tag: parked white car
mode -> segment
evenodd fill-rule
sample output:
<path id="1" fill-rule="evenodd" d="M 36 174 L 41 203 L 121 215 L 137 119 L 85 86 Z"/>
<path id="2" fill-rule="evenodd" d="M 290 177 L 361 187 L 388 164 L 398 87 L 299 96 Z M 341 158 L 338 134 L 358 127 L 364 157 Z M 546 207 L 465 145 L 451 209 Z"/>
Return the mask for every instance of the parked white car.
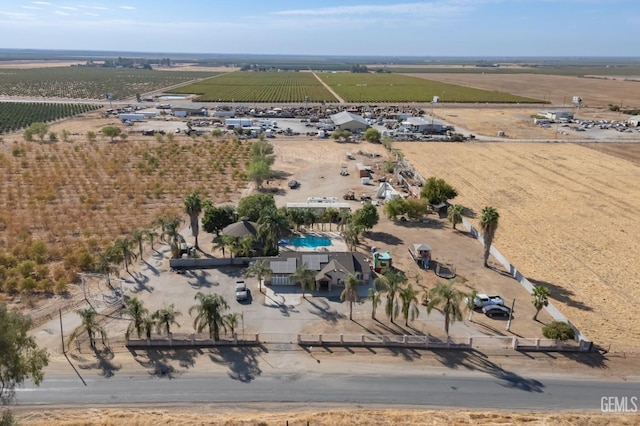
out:
<path id="1" fill-rule="evenodd" d="M 235 289 L 236 300 L 239 301 L 246 300 L 248 297 L 248 291 L 246 285 L 244 281 L 240 280 L 236 282 Z"/>

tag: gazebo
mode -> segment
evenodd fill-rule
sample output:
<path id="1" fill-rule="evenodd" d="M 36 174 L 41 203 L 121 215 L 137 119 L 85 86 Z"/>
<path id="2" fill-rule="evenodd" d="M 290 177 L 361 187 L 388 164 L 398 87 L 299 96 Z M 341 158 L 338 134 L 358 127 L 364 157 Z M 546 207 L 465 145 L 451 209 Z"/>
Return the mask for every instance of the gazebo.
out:
<path id="1" fill-rule="evenodd" d="M 231 236 L 240 239 L 246 236 L 253 236 L 257 235 L 256 223 L 248 220 L 248 218 L 244 217 L 237 222 L 229 225 L 222 230 L 220 234 Z"/>
<path id="2" fill-rule="evenodd" d="M 413 251 L 410 247 L 409 251 L 412 258 L 424 269 L 429 269 L 430 265 L 432 248 L 428 245 L 423 243 L 417 243 L 413 245 Z"/>

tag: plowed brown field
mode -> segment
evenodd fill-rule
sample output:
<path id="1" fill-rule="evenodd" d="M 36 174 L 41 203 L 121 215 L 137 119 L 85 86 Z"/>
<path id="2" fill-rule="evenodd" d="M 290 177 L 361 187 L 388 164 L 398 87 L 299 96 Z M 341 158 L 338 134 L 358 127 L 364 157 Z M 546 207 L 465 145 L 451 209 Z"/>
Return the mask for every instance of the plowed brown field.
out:
<path id="1" fill-rule="evenodd" d="M 571 106 L 572 96 L 580 96 L 583 100 L 583 105 L 590 107 L 602 107 L 610 104 L 623 105 L 623 107 L 640 107 L 640 84 L 636 81 L 622 81 L 618 80 L 530 74 L 473 74 L 451 73 L 420 73 L 411 75 L 416 77 L 488 90 L 495 90 L 532 98 L 550 101 L 554 105 L 564 105 Z"/>
<path id="2" fill-rule="evenodd" d="M 483 206 L 494 206 L 500 214 L 500 225 L 493 245 L 534 283 L 548 286 L 555 305 L 587 336 L 599 344 L 611 344 L 619 349 L 632 346 L 640 346 L 640 332 L 637 328 L 637 310 L 640 305 L 640 264 L 637 260 L 640 249 L 640 227 L 638 223 L 640 207 L 640 169 L 636 163 L 575 144 L 477 143 L 454 144 L 444 143 L 397 143 L 398 147 L 424 177 L 437 176 L 452 184 L 460 194 L 454 201 L 472 209 L 478 216 Z M 477 225 L 478 217 L 470 220 Z"/>

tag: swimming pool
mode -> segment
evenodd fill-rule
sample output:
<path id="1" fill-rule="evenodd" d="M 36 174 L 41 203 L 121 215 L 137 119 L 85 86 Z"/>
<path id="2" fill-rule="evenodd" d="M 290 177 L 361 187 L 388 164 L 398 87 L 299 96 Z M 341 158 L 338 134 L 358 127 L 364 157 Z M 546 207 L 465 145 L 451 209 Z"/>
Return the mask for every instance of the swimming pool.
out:
<path id="1" fill-rule="evenodd" d="M 331 240 L 325 237 L 308 236 L 306 237 L 297 237 L 290 240 L 290 244 L 295 247 L 315 248 L 319 247 L 328 246 L 332 245 Z"/>

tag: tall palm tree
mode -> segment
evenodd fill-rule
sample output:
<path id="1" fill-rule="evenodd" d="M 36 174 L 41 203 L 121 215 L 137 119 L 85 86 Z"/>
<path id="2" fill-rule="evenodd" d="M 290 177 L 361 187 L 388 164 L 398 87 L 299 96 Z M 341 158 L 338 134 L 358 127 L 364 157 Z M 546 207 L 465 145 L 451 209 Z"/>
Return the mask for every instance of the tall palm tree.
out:
<path id="1" fill-rule="evenodd" d="M 259 291 L 262 292 L 262 279 L 267 275 L 271 273 L 270 263 L 265 259 L 261 259 L 256 261 L 246 269 L 245 273 L 245 277 L 249 278 L 250 277 L 257 277 L 259 284 Z"/>
<path id="2" fill-rule="evenodd" d="M 182 221 L 181 217 L 175 216 L 165 216 L 164 219 L 163 237 L 165 241 L 168 241 L 172 253 L 172 257 L 176 259 L 180 257 L 180 247 L 183 242 L 184 244 L 184 237 L 180 233 L 178 229 Z"/>
<path id="3" fill-rule="evenodd" d="M 340 210 L 338 216 L 338 230 L 344 230 L 351 217 L 351 215 L 350 211 L 346 210 Z"/>
<path id="4" fill-rule="evenodd" d="M 143 306 L 143 302 L 136 297 L 129 299 L 125 302 L 125 312 L 132 318 L 132 323 L 128 327 L 125 333 L 125 337 L 128 341 L 131 333 L 135 331 L 139 339 L 144 331 L 143 319 L 148 315 L 148 310 Z"/>
<path id="5" fill-rule="evenodd" d="M 307 289 L 311 289 L 312 286 L 315 287 L 315 272 L 309 269 L 306 263 L 302 263 L 301 265 L 297 267 L 295 272 L 290 275 L 290 280 L 300 284 L 303 297 L 305 299 L 305 292 Z"/>
<path id="6" fill-rule="evenodd" d="M 288 234 L 289 230 L 289 226 L 287 218 L 281 211 L 272 208 L 262 212 L 257 222 L 257 227 L 258 235 L 262 240 L 264 244 L 264 247 L 275 254 L 278 254 L 278 242 L 280 238 Z"/>
<path id="7" fill-rule="evenodd" d="M 385 308 L 385 313 L 392 323 L 393 323 L 399 312 L 398 302 L 397 304 L 396 296 L 401 287 L 401 285 L 407 282 L 407 278 L 400 270 L 387 270 L 382 276 L 375 279 L 374 284 L 377 288 L 385 288 L 387 292 Z"/>
<path id="8" fill-rule="evenodd" d="M 107 279 L 108 286 L 113 289 L 110 280 L 110 274 L 115 271 L 113 264 L 113 250 L 106 250 L 105 252 L 101 253 L 97 256 L 97 260 L 95 266 L 95 270 L 97 273 L 106 275 Z"/>
<path id="9" fill-rule="evenodd" d="M 466 294 L 465 303 L 465 308 L 469 313 L 468 321 L 472 321 L 473 315 L 474 312 L 476 307 L 475 304 L 475 299 L 477 296 L 477 290 L 473 287 L 470 292 Z"/>
<path id="10" fill-rule="evenodd" d="M 180 328 L 180 324 L 177 323 L 176 318 L 182 314 L 176 310 L 174 304 L 170 304 L 169 306 L 165 306 L 164 308 L 156 310 L 152 315 L 151 318 L 156 321 L 157 331 L 160 335 L 164 329 L 167 335 L 171 335 L 171 325 L 175 325 Z"/>
<path id="11" fill-rule="evenodd" d="M 449 333 L 450 324 L 462 320 L 462 310 L 460 306 L 463 298 L 464 298 L 464 293 L 454 287 L 455 281 L 450 279 L 447 283 L 437 282 L 435 287 L 430 292 L 430 300 L 427 306 L 427 313 L 431 312 L 433 308 L 439 306 L 445 318 L 445 331 L 448 337 Z"/>
<path id="12" fill-rule="evenodd" d="M 533 298 L 532 302 L 536 310 L 536 312 L 533 318 L 534 321 L 537 321 L 537 317 L 542 308 L 548 306 L 549 303 L 548 298 L 550 296 L 550 292 L 548 288 L 544 286 L 538 286 L 534 286 L 532 294 Z"/>
<path id="13" fill-rule="evenodd" d="M 462 205 L 455 204 L 449 206 L 447 210 L 447 215 L 448 219 L 452 224 L 453 231 L 456 229 L 456 225 L 462 223 L 464 208 Z"/>
<path id="14" fill-rule="evenodd" d="M 147 313 L 142 317 L 141 322 L 141 330 L 143 331 L 145 336 L 147 340 L 151 340 L 152 331 L 156 326 L 156 322 L 153 317 L 153 316 L 148 313 Z"/>
<path id="15" fill-rule="evenodd" d="M 358 273 L 354 274 L 349 274 L 345 277 L 344 284 L 345 288 L 340 295 L 340 299 L 348 301 L 350 309 L 349 319 L 352 320 L 353 303 L 358 301 L 357 287 L 361 281 Z"/>
<path id="16" fill-rule="evenodd" d="M 98 312 L 92 307 L 81 309 L 74 311 L 82 318 L 82 326 L 86 332 L 87 332 L 91 348 L 95 350 L 96 349 L 95 342 L 95 338 L 96 334 L 100 334 L 104 345 L 106 336 L 106 331 L 103 326 L 100 325 L 98 321 Z M 77 328 L 71 335 L 69 339 L 69 345 L 76 339 L 80 331 Z"/>
<path id="17" fill-rule="evenodd" d="M 361 234 L 364 230 L 364 227 L 360 225 L 357 225 L 351 221 L 348 221 L 344 227 L 342 233 L 345 243 L 348 247 L 350 251 L 355 251 L 360 242 L 359 238 Z"/>
<path id="18" fill-rule="evenodd" d="M 145 231 L 145 241 L 147 241 L 150 245 L 151 249 L 154 250 L 154 244 L 157 239 L 159 236 L 159 234 L 153 230 L 150 229 Z"/>
<path id="19" fill-rule="evenodd" d="M 405 326 L 408 326 L 409 319 L 413 320 L 419 316 L 418 301 L 418 290 L 414 289 L 412 285 L 408 283 L 408 286 L 401 290 L 400 290 L 399 294 L 402 304 L 401 311 L 405 320 Z"/>
<path id="20" fill-rule="evenodd" d="M 143 243 L 145 239 L 145 233 L 146 231 L 141 229 L 137 229 L 133 231 L 132 236 L 132 243 L 137 245 L 138 249 L 138 255 L 141 260 L 143 257 Z"/>
<path id="21" fill-rule="evenodd" d="M 199 248 L 198 242 L 199 226 L 199 216 L 202 211 L 202 202 L 200 196 L 197 192 L 193 192 L 186 197 L 184 201 L 185 212 L 186 212 L 190 219 L 190 224 L 192 232 L 192 235 L 195 239 L 195 248 Z"/>
<path id="22" fill-rule="evenodd" d="M 379 292 L 374 288 L 369 288 L 368 292 L 369 294 L 368 298 L 371 300 L 372 306 L 372 310 L 371 319 L 375 319 L 376 312 L 377 308 L 381 303 L 381 296 Z"/>
<path id="23" fill-rule="evenodd" d="M 484 244 L 484 266 L 488 268 L 488 260 L 493 239 L 498 226 L 499 215 L 496 209 L 487 205 L 481 210 L 480 226 L 483 234 Z"/>
<path id="24" fill-rule="evenodd" d="M 224 320 L 223 312 L 230 307 L 224 298 L 217 294 L 206 294 L 199 292 L 194 297 L 200 304 L 192 306 L 189 310 L 190 316 L 193 312 L 197 313 L 194 320 L 194 328 L 199 334 L 206 328 L 208 328 L 210 338 L 217 342 L 220 337 L 220 328 L 226 329 L 226 324 Z"/>
<path id="25" fill-rule="evenodd" d="M 118 238 L 114 243 L 114 249 L 121 257 L 124 263 L 126 272 L 130 272 L 129 271 L 128 267 L 131 262 L 137 258 L 137 256 L 132 250 L 134 243 L 133 241 L 127 238 Z"/>
<path id="26" fill-rule="evenodd" d="M 237 328 L 239 322 L 242 318 L 242 314 L 235 312 L 227 314 L 226 314 L 223 319 L 224 323 L 230 330 L 232 337 L 235 333 L 235 329 Z"/>

